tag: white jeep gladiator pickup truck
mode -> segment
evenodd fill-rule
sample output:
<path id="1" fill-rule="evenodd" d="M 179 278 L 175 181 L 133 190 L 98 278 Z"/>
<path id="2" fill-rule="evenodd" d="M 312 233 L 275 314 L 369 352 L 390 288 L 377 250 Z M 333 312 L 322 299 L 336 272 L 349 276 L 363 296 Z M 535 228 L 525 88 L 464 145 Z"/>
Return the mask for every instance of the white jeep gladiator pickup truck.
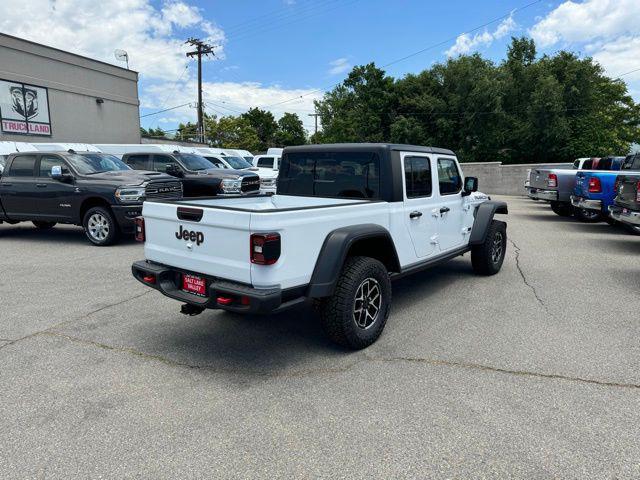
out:
<path id="1" fill-rule="evenodd" d="M 357 350 L 371 344 L 381 335 L 391 307 L 391 280 L 470 252 L 474 272 L 489 276 L 501 270 L 506 248 L 506 223 L 494 219 L 494 213 L 507 214 L 507 205 L 477 192 L 477 178 L 469 177 L 465 180 L 454 152 L 445 149 L 392 144 L 338 144 L 289 147 L 283 152 L 276 195 L 246 198 L 209 198 L 145 202 L 138 224 L 138 240 L 144 241 L 145 260 L 135 262 L 131 269 L 136 279 L 183 303 L 182 313 L 194 315 L 209 307 L 243 313 L 271 313 L 314 300 L 318 307 L 323 328 L 334 342 Z"/>

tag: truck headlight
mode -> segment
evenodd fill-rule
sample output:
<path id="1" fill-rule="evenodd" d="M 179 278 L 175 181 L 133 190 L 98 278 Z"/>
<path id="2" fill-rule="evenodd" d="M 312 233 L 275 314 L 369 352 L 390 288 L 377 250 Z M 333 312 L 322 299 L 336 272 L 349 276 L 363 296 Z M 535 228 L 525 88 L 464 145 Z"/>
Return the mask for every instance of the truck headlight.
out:
<path id="1" fill-rule="evenodd" d="M 115 192 L 115 196 L 118 201 L 122 203 L 138 203 L 143 201 L 145 196 L 145 187 L 132 187 L 126 186 L 117 188 Z"/>
<path id="2" fill-rule="evenodd" d="M 242 181 L 241 179 L 223 179 L 221 185 L 222 193 L 227 194 L 232 194 L 241 193 L 241 189 Z"/>

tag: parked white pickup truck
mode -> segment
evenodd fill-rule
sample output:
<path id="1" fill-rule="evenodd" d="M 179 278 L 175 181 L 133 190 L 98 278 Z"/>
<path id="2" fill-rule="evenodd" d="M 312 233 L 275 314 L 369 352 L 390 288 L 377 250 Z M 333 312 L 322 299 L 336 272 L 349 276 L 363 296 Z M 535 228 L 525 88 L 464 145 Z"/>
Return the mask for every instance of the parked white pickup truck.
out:
<path id="1" fill-rule="evenodd" d="M 138 224 L 138 239 L 145 242 L 145 259 L 132 265 L 133 274 L 139 281 L 183 303 L 182 313 L 197 314 L 208 308 L 218 308 L 243 313 L 266 313 L 280 311 L 312 299 L 316 301 L 324 329 L 332 340 L 346 347 L 357 349 L 367 347 L 379 337 L 388 318 L 391 302 L 391 280 L 470 252 L 473 268 L 478 274 L 491 275 L 501 270 L 506 248 L 506 223 L 494 219 L 494 213 L 507 214 L 507 205 L 477 192 L 477 178 L 469 177 L 465 180 L 454 153 L 446 149 L 386 144 L 339 144 L 290 147 L 283 153 L 276 195 L 247 198 L 220 198 L 145 202 Z"/>

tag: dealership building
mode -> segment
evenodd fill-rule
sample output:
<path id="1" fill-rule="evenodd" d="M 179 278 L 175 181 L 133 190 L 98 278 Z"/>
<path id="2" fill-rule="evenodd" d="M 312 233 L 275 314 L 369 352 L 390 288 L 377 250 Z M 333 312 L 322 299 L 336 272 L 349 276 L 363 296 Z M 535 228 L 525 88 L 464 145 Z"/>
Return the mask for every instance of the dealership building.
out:
<path id="1" fill-rule="evenodd" d="M 140 143 L 139 101 L 138 96 L 138 74 L 134 71 L 0 33 L 0 141 L 37 142 L 118 143 Z"/>

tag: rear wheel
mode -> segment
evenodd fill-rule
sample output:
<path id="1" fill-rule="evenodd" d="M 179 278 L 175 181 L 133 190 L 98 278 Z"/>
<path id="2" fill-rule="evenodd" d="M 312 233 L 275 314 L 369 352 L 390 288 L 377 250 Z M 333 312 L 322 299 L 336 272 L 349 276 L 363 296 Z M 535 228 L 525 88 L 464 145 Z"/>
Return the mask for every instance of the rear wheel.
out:
<path id="1" fill-rule="evenodd" d="M 36 221 L 32 222 L 35 227 L 40 230 L 47 230 L 53 228 L 56 224 L 56 222 Z"/>
<path id="2" fill-rule="evenodd" d="M 506 251 L 507 242 L 506 225 L 503 221 L 492 220 L 484 243 L 480 245 L 473 245 L 471 253 L 472 266 L 476 274 L 485 275 L 493 275 L 499 272 L 503 264 Z"/>
<path id="3" fill-rule="evenodd" d="M 110 245 L 116 242 L 119 236 L 118 227 L 110 210 L 104 207 L 95 207 L 90 209 L 84 214 L 83 225 L 86 236 L 94 245 L 101 246 L 105 246 Z"/>
<path id="4" fill-rule="evenodd" d="M 624 225 L 625 229 L 630 233 L 634 235 L 640 235 L 640 226 L 625 224 Z"/>
<path id="5" fill-rule="evenodd" d="M 573 206 L 564 202 L 552 201 L 550 204 L 552 211 L 558 215 L 564 217 L 570 217 L 573 213 Z"/>
<path id="6" fill-rule="evenodd" d="M 350 257 L 346 262 L 340 275 L 333 296 L 319 300 L 319 310 L 322 327 L 332 341 L 342 346 L 352 349 L 362 349 L 374 343 L 382 333 L 389 314 L 391 302 L 391 285 L 388 273 L 384 265 L 378 260 L 368 257 Z"/>
<path id="7" fill-rule="evenodd" d="M 592 223 L 601 221 L 603 216 L 602 213 L 596 210 L 587 209 L 579 208 L 575 208 L 574 211 L 576 218 L 583 222 Z"/>

